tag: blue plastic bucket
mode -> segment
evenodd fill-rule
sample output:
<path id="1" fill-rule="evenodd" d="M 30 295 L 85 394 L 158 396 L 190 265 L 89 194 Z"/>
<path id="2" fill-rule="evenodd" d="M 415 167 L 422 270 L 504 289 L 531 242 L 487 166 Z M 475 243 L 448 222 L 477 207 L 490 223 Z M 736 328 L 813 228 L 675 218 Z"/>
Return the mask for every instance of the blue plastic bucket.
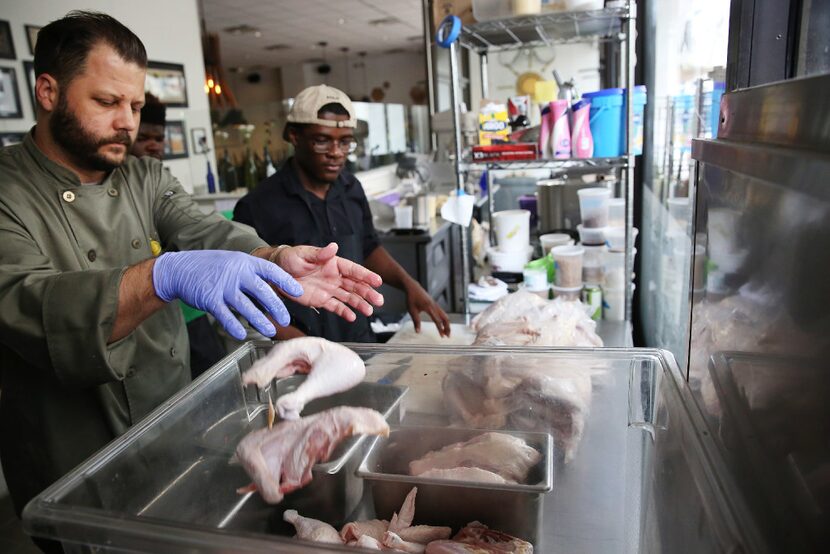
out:
<path id="1" fill-rule="evenodd" d="M 590 118 L 590 127 L 594 142 L 594 157 L 613 157 L 625 155 L 626 133 L 625 120 L 626 113 L 625 106 L 625 88 L 612 88 L 584 94 L 583 98 L 591 101 Z M 632 152 L 636 155 L 642 154 L 644 107 L 647 101 L 646 86 L 635 86 L 633 92 L 633 119 L 632 123 L 634 136 L 632 147 Z"/>

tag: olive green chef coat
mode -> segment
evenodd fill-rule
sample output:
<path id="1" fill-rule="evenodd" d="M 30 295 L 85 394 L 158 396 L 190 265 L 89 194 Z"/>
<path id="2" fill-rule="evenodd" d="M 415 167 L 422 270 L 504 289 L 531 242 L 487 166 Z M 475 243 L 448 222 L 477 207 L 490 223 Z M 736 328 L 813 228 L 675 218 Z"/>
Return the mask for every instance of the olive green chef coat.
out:
<path id="1" fill-rule="evenodd" d="M 189 382 L 189 356 L 187 330 L 178 303 L 172 302 L 146 320 L 128 336 L 110 345 L 106 344 L 116 317 L 119 284 L 126 267 L 152 257 L 159 244 L 166 250 L 220 249 L 250 252 L 266 244 L 249 228 L 233 223 L 216 214 L 204 215 L 174 177 L 156 159 L 130 157 L 100 184 L 82 185 L 75 174 L 45 157 L 33 140 L 34 127 L 21 144 L 0 150 L 0 416 L 0 459 L 18 514 L 28 500 L 121 433 Z"/>

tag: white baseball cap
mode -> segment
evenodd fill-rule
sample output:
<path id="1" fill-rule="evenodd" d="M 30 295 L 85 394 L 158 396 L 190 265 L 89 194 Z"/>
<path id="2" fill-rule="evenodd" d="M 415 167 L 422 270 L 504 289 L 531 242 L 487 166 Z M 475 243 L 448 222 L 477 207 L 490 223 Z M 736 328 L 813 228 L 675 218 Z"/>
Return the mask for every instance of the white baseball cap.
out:
<path id="1" fill-rule="evenodd" d="M 356 127 L 356 118 L 354 109 L 350 100 L 346 94 L 338 89 L 323 84 L 306 88 L 297 94 L 287 117 L 287 122 L 303 124 L 315 124 L 330 127 L 343 127 L 352 128 Z M 338 121 L 319 118 L 318 113 L 323 106 L 334 103 L 341 105 L 349 114 L 349 120 Z"/>

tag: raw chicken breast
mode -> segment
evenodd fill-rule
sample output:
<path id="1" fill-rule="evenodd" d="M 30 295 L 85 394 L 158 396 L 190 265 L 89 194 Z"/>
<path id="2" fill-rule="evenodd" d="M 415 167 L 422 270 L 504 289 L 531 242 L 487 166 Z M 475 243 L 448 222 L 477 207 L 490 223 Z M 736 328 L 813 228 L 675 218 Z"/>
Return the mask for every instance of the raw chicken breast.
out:
<path id="1" fill-rule="evenodd" d="M 294 525 L 297 532 L 296 538 L 316 542 L 342 544 L 343 542 L 340 536 L 334 528 L 327 523 L 314 519 L 300 516 L 296 510 L 286 510 L 283 515 L 284 520 Z"/>
<path id="2" fill-rule="evenodd" d="M 540 308 L 546 305 L 547 301 L 536 294 L 524 290 L 520 290 L 515 293 L 507 295 L 484 310 L 473 319 L 470 325 L 474 331 L 479 331 L 485 326 L 495 322 L 504 322 L 518 320 L 525 316 L 528 311 L 536 308 Z"/>
<path id="3" fill-rule="evenodd" d="M 457 467 L 448 469 L 430 469 L 420 474 L 419 477 L 449 480 L 466 481 L 482 483 L 505 484 L 515 484 L 515 481 L 509 480 L 493 472 L 476 467 Z"/>
<path id="4" fill-rule="evenodd" d="M 271 429 L 261 429 L 250 433 L 242 439 L 236 450 L 236 455 L 265 501 L 273 504 L 280 503 L 284 494 L 303 487 L 312 480 L 312 466 L 319 461 L 326 461 L 339 442 L 346 437 L 358 434 L 370 434 L 388 436 L 389 428 L 383 416 L 372 409 L 343 406 L 331 409 L 299 420 L 282 422 Z"/>
<path id="5" fill-rule="evenodd" d="M 446 446 L 440 450 L 431 452 L 419 459 L 409 463 L 410 475 L 418 476 L 432 469 L 450 469 L 464 467 L 475 467 L 487 470 L 518 483 L 524 482 L 530 469 L 541 460 L 541 454 L 517 437 L 502 433 L 491 432 L 482 434 L 462 443 L 456 443 Z"/>
<path id="6" fill-rule="evenodd" d="M 250 369 L 243 374 L 242 379 L 244 385 L 255 384 L 260 388 L 266 388 L 273 379 L 287 377 L 297 372 L 309 374 L 307 379 L 294 391 L 278 398 L 276 408 L 282 419 L 297 419 L 306 403 L 314 399 L 327 396 L 350 389 L 362 381 L 365 375 L 365 364 L 357 354 L 344 346 L 318 337 L 301 337 L 278 343 L 266 356 L 256 361 Z"/>

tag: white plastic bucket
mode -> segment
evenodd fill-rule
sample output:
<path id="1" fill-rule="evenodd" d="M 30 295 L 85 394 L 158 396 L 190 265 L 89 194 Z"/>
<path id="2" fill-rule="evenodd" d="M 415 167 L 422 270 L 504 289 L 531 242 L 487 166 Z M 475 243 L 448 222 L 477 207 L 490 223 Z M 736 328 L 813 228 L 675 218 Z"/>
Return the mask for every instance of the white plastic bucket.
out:
<path id="1" fill-rule="evenodd" d="M 524 266 L 531 260 L 533 248 L 528 245 L 524 251 L 510 252 L 503 252 L 492 248 L 487 251 L 492 271 L 498 271 L 516 273 L 522 273 Z"/>
<path id="2" fill-rule="evenodd" d="M 493 223 L 497 244 L 498 250 L 502 252 L 524 252 L 527 248 L 529 244 L 529 228 L 530 212 L 527 210 L 507 210 L 493 213 Z"/>

